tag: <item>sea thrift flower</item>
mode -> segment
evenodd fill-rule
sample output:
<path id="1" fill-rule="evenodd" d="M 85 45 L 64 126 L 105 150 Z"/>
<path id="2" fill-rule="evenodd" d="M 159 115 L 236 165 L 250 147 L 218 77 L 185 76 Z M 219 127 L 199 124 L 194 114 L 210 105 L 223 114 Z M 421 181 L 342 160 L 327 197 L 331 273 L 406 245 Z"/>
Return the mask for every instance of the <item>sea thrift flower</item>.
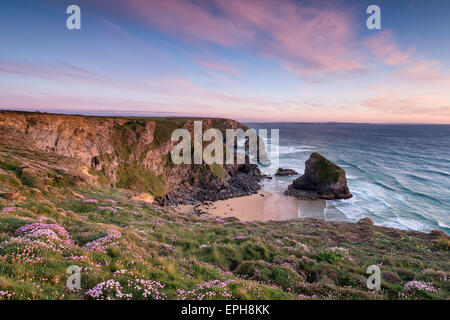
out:
<path id="1" fill-rule="evenodd" d="M 429 268 L 422 271 L 423 274 L 429 274 L 440 277 L 444 281 L 449 281 L 449 280 L 446 273 L 443 271 L 439 271 Z"/>
<path id="2" fill-rule="evenodd" d="M 118 231 L 114 230 L 110 230 L 106 236 L 100 238 L 86 244 L 83 246 L 87 249 L 95 251 L 101 251 L 106 250 L 109 246 L 113 244 L 114 240 L 120 238 L 122 234 Z"/>
<path id="3" fill-rule="evenodd" d="M 82 202 L 86 203 L 98 203 L 98 200 L 94 199 L 87 199 Z"/>
<path id="4" fill-rule="evenodd" d="M 211 246 L 208 244 L 203 244 L 199 246 L 200 249 L 204 248 L 208 248 Z"/>
<path id="5" fill-rule="evenodd" d="M 232 279 L 227 280 L 223 281 L 218 280 L 204 281 L 197 285 L 197 287 L 191 290 L 177 289 L 177 298 L 183 300 L 202 300 L 205 298 L 212 298 L 218 296 L 222 298 L 233 298 L 232 294 L 228 289 L 228 285 L 236 281 Z"/>
<path id="6" fill-rule="evenodd" d="M 14 296 L 15 296 L 15 293 L 14 292 L 4 291 L 0 290 L 0 300 L 5 299 L 9 299 Z"/>
<path id="7" fill-rule="evenodd" d="M 164 300 L 166 297 L 165 293 L 159 291 L 165 287 L 160 282 L 149 280 L 136 279 L 127 281 L 125 286 L 119 282 L 111 279 L 106 281 L 105 281 L 98 284 L 93 288 L 85 292 L 85 296 L 98 300 L 117 300 L 115 299 L 127 300 L 141 297 L 147 299 L 160 300 Z M 133 295 L 130 291 L 138 292 Z"/>
<path id="8" fill-rule="evenodd" d="M 132 299 L 132 293 L 126 294 L 122 294 L 122 285 L 117 281 L 111 279 L 104 282 L 99 283 L 93 288 L 89 290 L 84 294 L 87 296 L 99 300 L 115 300 L 115 298 L 124 299 Z"/>
<path id="9" fill-rule="evenodd" d="M 66 230 L 62 227 L 56 224 L 32 223 L 33 224 L 28 224 L 18 228 L 14 234 L 20 236 L 31 239 L 36 238 L 43 237 L 50 240 L 61 241 L 67 244 L 72 244 L 69 235 Z"/>
<path id="10" fill-rule="evenodd" d="M 433 287 L 432 283 L 428 282 L 420 281 L 413 280 L 406 283 L 403 288 L 398 294 L 399 297 L 407 298 L 409 297 L 415 293 L 422 291 L 431 292 L 435 292 L 439 291 L 439 290 Z"/>
<path id="11" fill-rule="evenodd" d="M 108 211 L 116 212 L 117 210 L 117 209 L 112 207 L 106 206 L 107 207 L 100 206 L 96 209 L 99 211 L 101 211 L 110 210 Z"/>

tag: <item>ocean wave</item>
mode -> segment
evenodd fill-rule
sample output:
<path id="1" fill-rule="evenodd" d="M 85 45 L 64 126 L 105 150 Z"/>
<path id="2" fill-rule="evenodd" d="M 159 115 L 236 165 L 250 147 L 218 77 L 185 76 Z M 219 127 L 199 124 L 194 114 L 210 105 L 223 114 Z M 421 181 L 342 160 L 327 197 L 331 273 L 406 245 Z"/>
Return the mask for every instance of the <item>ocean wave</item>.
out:
<path id="1" fill-rule="evenodd" d="M 291 124 L 284 127 L 280 123 L 279 132 L 283 132 L 279 157 L 280 166 L 291 168 L 302 174 L 304 167 L 304 163 L 310 152 L 318 151 L 346 170 L 349 187 L 354 196 L 352 199 L 329 202 L 352 221 L 366 216 L 373 218 L 376 224 L 399 228 L 423 231 L 439 228 L 449 234 L 448 207 L 448 199 L 450 195 L 450 153 L 448 132 L 440 132 L 440 128 L 432 127 L 420 127 L 411 137 L 409 129 L 405 131 L 403 126 L 390 126 L 388 133 L 385 126 L 370 126 L 370 130 L 364 125 L 359 126 L 339 127 L 332 126 L 308 127 L 308 131 L 302 130 L 304 127 Z M 274 177 L 270 186 L 271 191 L 282 194 L 295 177 L 283 178 Z M 274 174 L 277 168 L 273 164 L 270 168 L 270 174 Z M 438 130 L 440 135 L 429 133 Z"/>
<path id="2" fill-rule="evenodd" d="M 373 182 L 374 184 L 390 191 L 394 191 L 393 192 L 397 190 L 396 188 L 390 186 L 385 183 L 375 180 Z"/>
<path id="3" fill-rule="evenodd" d="M 421 182 L 428 182 L 429 180 L 429 178 L 427 178 L 420 176 L 416 174 L 411 173 L 407 173 L 409 174 L 406 174 L 406 176 L 414 180 Z"/>
<path id="4" fill-rule="evenodd" d="M 438 219 L 436 219 L 436 221 L 439 226 L 439 227 L 443 228 L 450 229 L 450 225 Z"/>
<path id="5" fill-rule="evenodd" d="M 312 152 L 316 150 L 315 147 L 305 145 L 307 146 L 279 146 L 279 155 L 289 155 L 299 153 Z"/>
<path id="6" fill-rule="evenodd" d="M 442 176 L 442 177 L 446 177 L 446 178 L 450 177 L 450 174 L 442 171 L 426 169 L 422 171 L 426 172 Z"/>
<path id="7" fill-rule="evenodd" d="M 343 167 L 352 168 L 350 169 L 355 169 L 361 173 L 366 173 L 366 171 L 362 168 L 356 164 L 342 159 L 339 162 L 339 164 Z"/>

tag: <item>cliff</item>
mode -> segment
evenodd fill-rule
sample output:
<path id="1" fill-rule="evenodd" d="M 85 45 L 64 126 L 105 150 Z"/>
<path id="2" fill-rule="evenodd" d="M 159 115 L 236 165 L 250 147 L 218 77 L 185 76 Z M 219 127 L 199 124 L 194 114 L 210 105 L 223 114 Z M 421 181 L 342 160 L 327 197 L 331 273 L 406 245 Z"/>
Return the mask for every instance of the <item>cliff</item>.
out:
<path id="1" fill-rule="evenodd" d="M 192 182 L 187 183 L 189 190 L 201 193 L 188 193 L 198 199 L 213 192 L 224 196 L 235 188 L 244 192 L 245 182 L 237 187 L 238 179 L 249 179 L 259 174 L 252 165 L 243 165 L 230 168 L 202 166 L 174 169 L 169 166 L 159 168 L 156 150 L 163 156 L 168 143 L 159 127 L 167 128 L 167 121 L 189 126 L 192 119 L 136 119 L 81 117 L 0 112 L 0 299 L 69 299 L 237 299 L 448 299 L 450 290 L 450 237 L 441 231 L 433 231 L 429 234 L 376 226 L 368 218 L 355 223 L 306 219 L 286 221 L 242 222 L 233 217 L 221 219 L 182 212 L 174 207 L 164 207 L 148 202 L 144 194 L 124 188 L 109 188 L 108 183 L 135 181 L 130 187 L 151 187 L 146 173 L 153 172 L 144 166 L 145 160 L 151 158 L 160 175 L 169 202 L 178 198 L 174 192 L 181 190 L 183 183 L 171 190 L 166 181 L 180 181 L 184 170 L 192 170 Z M 372 265 L 380 266 L 382 273 L 381 290 L 375 291 L 367 287 L 367 268 Z M 83 271 L 79 290 L 67 290 L 68 266 L 77 266 Z M 135 168 L 140 175 L 125 171 L 125 177 L 119 173 L 130 168 L 131 159 L 137 159 Z M 214 183 L 225 185 L 223 189 L 214 188 Z M 126 162 L 122 170 L 119 165 L 123 158 Z M 129 139 L 127 143 L 119 143 L 122 137 Z"/>
<path id="2" fill-rule="evenodd" d="M 174 129 L 183 128 L 193 132 L 194 120 L 202 120 L 204 130 L 215 128 L 220 130 L 241 128 L 246 129 L 246 127 L 234 120 L 222 119 L 159 118 L 107 117 L 64 115 L 8 111 L 0 111 L 0 143 L 18 146 L 41 151 L 77 160 L 80 164 L 78 171 L 86 174 L 85 180 L 104 185 L 148 192 L 154 196 L 162 203 L 189 203 L 197 201 L 214 200 L 252 193 L 258 189 L 259 171 L 253 167 L 251 171 L 256 174 L 248 175 L 248 166 L 226 165 L 173 165 L 170 158 L 170 151 L 176 143 L 169 140 Z"/>

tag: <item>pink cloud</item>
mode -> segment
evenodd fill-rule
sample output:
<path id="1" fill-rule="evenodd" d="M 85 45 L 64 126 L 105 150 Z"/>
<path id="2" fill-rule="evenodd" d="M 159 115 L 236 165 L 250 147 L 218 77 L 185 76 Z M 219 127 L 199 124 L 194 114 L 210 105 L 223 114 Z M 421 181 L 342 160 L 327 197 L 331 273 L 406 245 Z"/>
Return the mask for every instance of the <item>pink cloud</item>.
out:
<path id="1" fill-rule="evenodd" d="M 225 73 L 235 76 L 239 75 L 239 71 L 235 68 L 231 66 L 224 63 L 219 62 L 210 60 L 207 60 L 195 59 L 194 62 L 208 69 Z"/>
<path id="2" fill-rule="evenodd" d="M 439 62 L 435 61 L 421 59 L 412 62 L 408 65 L 402 68 L 396 72 L 395 76 L 403 80 L 410 81 L 415 81 L 436 86 L 442 85 L 449 86 L 450 84 L 450 72 L 443 70 Z"/>
<path id="3" fill-rule="evenodd" d="M 404 64 L 409 62 L 414 49 L 402 50 L 396 42 L 392 32 L 387 29 L 367 38 L 365 42 L 365 45 L 378 61 L 388 65 L 397 65 Z"/>
<path id="4" fill-rule="evenodd" d="M 246 1 L 234 0 L 214 0 L 207 2 L 201 2 L 201 6 L 196 2 L 177 0 L 159 1 L 128 0 L 134 12 L 143 22 L 156 27 L 169 35 L 191 41 L 198 41 L 228 47 L 236 47 L 247 46 L 259 50 L 266 55 L 275 57 L 283 62 L 287 62 L 298 70 L 304 72 L 350 72 L 359 71 L 362 67 L 362 60 L 357 51 L 353 49 L 354 27 L 349 13 L 344 10 L 325 6 L 315 6 L 311 3 L 307 6 L 301 6 L 291 1 L 250 0 Z"/>
<path id="5" fill-rule="evenodd" d="M 410 115 L 419 116 L 427 116 L 432 115 L 442 117 L 441 120 L 445 118 L 450 119 L 450 100 L 448 95 L 425 92 L 418 93 L 400 92 L 403 90 L 390 90 L 388 89 L 377 94 L 363 101 L 362 105 L 378 111 L 384 112 L 390 114 L 394 114 L 403 115 L 407 117 Z"/>
<path id="6" fill-rule="evenodd" d="M 98 73 L 73 64 L 62 61 L 55 63 L 46 63 L 37 61 L 32 64 L 19 61 L 0 60 L 0 76 L 4 75 L 6 77 L 11 76 L 21 76 L 27 78 L 44 79 L 49 80 L 55 83 L 63 83 L 78 84 L 108 88 L 135 90 L 146 90 L 154 84 L 149 82 L 145 79 L 127 79 L 124 77 L 117 79 L 104 74 Z"/>
<path id="7" fill-rule="evenodd" d="M 224 46 L 233 46 L 251 38 L 253 32 L 244 30 L 243 26 L 234 24 L 234 21 L 225 17 L 211 14 L 207 9 L 189 1 L 177 0 L 162 1 L 154 0 L 147 1 L 137 0 L 128 0 L 127 3 L 131 4 L 131 9 L 134 9 L 134 13 L 144 21 L 156 26 L 162 30 L 174 36 L 186 36 L 192 39 L 205 41 Z"/>

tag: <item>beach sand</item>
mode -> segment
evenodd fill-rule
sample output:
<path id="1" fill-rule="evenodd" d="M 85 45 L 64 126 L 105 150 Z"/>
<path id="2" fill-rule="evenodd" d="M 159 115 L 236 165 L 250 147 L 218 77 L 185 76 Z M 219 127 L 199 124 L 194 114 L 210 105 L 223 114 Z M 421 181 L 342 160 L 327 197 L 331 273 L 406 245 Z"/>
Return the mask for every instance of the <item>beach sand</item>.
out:
<path id="1" fill-rule="evenodd" d="M 326 205 L 325 200 L 313 201 L 305 201 L 294 198 L 267 192 L 267 191 L 260 190 L 257 194 L 217 201 L 212 203 L 194 207 L 196 210 L 207 213 L 210 215 L 218 217 L 235 217 L 242 221 L 257 221 L 280 220 L 287 220 L 299 218 L 313 218 L 324 219 L 324 213 Z M 177 207 L 182 213 L 194 209 L 193 205 L 181 205 Z"/>

